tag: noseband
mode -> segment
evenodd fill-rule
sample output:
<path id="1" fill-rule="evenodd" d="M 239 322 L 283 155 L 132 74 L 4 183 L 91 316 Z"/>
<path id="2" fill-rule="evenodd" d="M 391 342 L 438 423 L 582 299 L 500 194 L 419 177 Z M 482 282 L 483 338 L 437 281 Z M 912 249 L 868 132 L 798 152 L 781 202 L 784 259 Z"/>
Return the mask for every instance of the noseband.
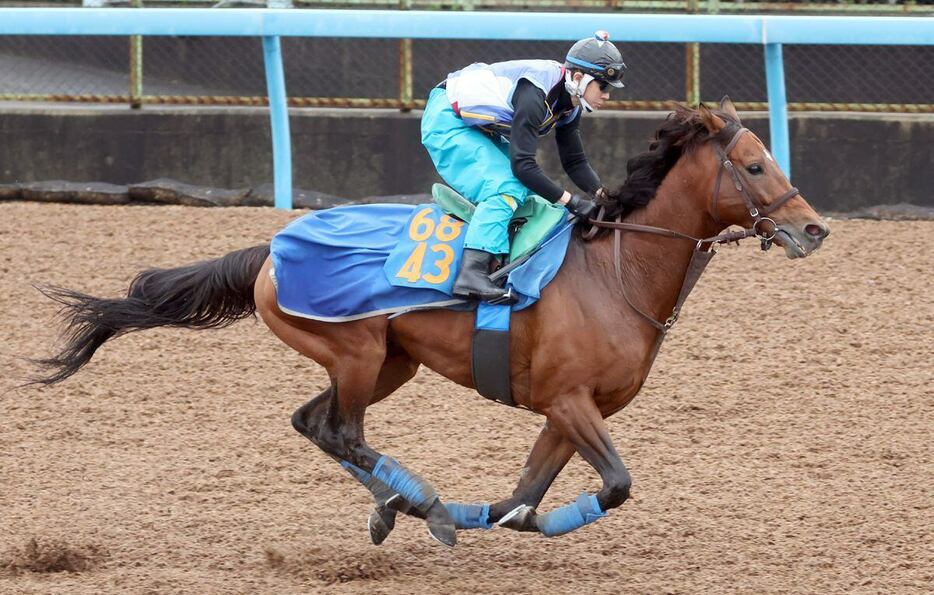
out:
<path id="1" fill-rule="evenodd" d="M 622 215 L 618 215 L 615 222 L 602 221 L 605 211 L 602 205 L 596 219 L 590 221 L 591 229 L 582 235 L 583 239 L 588 240 L 593 238 L 598 228 L 609 228 L 614 230 L 614 265 L 621 292 L 628 305 L 645 320 L 659 331 L 655 351 L 660 347 L 661 342 L 678 319 L 683 304 L 709 262 L 717 252 L 717 246 L 752 237 L 759 238 L 763 250 L 769 249 L 778 230 L 777 224 L 768 216 L 800 192 L 793 187 L 768 205 L 764 205 L 750 193 L 744 178 L 729 158 L 729 154 L 735 147 L 741 137 L 748 129 L 731 123 L 736 129 L 727 145 L 715 147 L 720 163 L 711 202 L 711 214 L 717 225 L 722 225 L 719 215 L 717 203 L 724 171 L 729 172 L 736 190 L 740 193 L 753 220 L 752 226 L 741 231 L 726 232 L 709 238 L 698 238 L 672 230 L 651 226 L 621 222 Z M 647 233 L 696 242 L 681 289 L 671 315 L 662 323 L 636 306 L 627 295 L 621 272 L 621 234 L 623 230 Z M 770 231 L 765 232 L 762 227 L 765 222 L 771 225 Z"/>

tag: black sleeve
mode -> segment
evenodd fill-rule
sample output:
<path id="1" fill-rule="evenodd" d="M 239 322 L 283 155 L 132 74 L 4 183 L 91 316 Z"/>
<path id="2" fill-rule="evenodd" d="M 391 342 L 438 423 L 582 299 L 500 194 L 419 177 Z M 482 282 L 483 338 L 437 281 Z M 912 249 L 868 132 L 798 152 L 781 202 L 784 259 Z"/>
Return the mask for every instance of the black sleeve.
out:
<path id="1" fill-rule="evenodd" d="M 574 120 L 566 125 L 556 128 L 556 141 L 561 162 L 565 171 L 574 183 L 582 190 L 589 193 L 594 193 L 601 185 L 600 179 L 590 165 L 585 153 L 579 127 L 581 112 L 578 113 Z"/>
<path id="2" fill-rule="evenodd" d="M 547 112 L 544 93 L 533 84 L 525 80 L 520 80 L 513 95 L 514 113 L 510 136 L 510 157 L 512 172 L 519 181 L 533 192 L 552 202 L 559 200 L 564 193 L 564 189 L 546 176 L 535 159 L 539 136 L 539 128 L 546 118 Z"/>

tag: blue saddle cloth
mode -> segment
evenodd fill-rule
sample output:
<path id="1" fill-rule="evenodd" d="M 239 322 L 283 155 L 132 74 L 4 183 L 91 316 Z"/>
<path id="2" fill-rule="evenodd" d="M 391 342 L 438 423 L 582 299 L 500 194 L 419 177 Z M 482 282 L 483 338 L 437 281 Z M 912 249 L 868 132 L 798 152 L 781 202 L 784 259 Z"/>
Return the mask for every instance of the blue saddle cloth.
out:
<path id="1" fill-rule="evenodd" d="M 312 212 L 295 220 L 274 236 L 271 244 L 272 276 L 276 286 L 279 307 L 286 313 L 316 320 L 339 322 L 418 309 L 435 308 L 472 309 L 477 304 L 452 297 L 451 290 L 461 259 L 464 224 L 445 215 L 438 205 L 418 205 L 377 204 L 347 206 Z M 508 275 L 507 282 L 520 298 L 512 310 L 520 310 L 531 305 L 540 298 L 541 289 L 553 279 L 563 261 L 571 233 L 571 225 L 565 223 L 555 227 L 538 251 Z"/>

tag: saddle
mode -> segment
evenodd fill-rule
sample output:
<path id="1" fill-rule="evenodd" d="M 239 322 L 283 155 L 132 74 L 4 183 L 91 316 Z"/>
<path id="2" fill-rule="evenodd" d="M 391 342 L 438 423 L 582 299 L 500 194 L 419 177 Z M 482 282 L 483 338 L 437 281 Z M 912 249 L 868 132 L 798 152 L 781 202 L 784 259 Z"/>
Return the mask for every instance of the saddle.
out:
<path id="1" fill-rule="evenodd" d="M 529 195 L 524 204 L 514 212 L 509 227 L 511 249 L 508 262 L 518 260 L 539 246 L 546 237 L 558 224 L 566 219 L 567 211 L 562 207 L 554 205 L 538 195 Z M 432 187 L 432 198 L 448 215 L 469 223 L 476 208 L 474 204 L 446 185 L 436 183 Z"/>
<path id="2" fill-rule="evenodd" d="M 494 305 L 482 303 L 478 307 L 471 351 L 471 371 L 475 387 L 482 396 L 510 406 L 517 406 L 511 397 L 509 352 L 509 325 L 511 310 L 510 305 Z M 524 204 L 515 211 L 509 225 L 510 245 L 509 263 L 516 263 L 536 249 L 557 226 L 567 218 L 567 212 L 563 207 L 555 206 L 538 195 L 529 195 Z M 477 207 L 451 188 L 441 184 L 433 184 L 432 189 L 433 199 L 447 215 L 469 223 Z"/>

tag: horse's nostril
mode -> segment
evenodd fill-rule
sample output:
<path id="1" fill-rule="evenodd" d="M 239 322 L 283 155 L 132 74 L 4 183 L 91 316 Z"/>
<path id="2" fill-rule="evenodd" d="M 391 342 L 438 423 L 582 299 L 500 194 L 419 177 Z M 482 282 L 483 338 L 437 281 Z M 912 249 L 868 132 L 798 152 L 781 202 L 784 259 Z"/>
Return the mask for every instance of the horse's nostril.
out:
<path id="1" fill-rule="evenodd" d="M 811 236 L 820 238 L 824 238 L 829 234 L 829 230 L 817 224 L 810 224 L 805 227 L 805 231 Z"/>

